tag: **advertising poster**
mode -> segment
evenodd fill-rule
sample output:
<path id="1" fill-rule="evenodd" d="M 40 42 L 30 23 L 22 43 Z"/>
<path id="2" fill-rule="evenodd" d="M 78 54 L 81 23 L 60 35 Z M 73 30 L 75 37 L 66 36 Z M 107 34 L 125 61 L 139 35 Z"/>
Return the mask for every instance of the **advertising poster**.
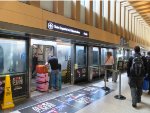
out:
<path id="1" fill-rule="evenodd" d="M 85 88 L 84 88 L 78 91 L 80 92 L 84 92 L 86 95 L 86 97 L 90 98 L 92 102 L 97 100 L 98 99 L 102 98 L 101 97 L 106 95 L 106 92 L 99 87 L 93 86 L 89 86 Z"/>
<path id="2" fill-rule="evenodd" d="M 99 69 L 98 68 L 94 68 L 93 67 L 92 72 L 93 77 L 95 77 L 99 76 Z"/>
<path id="3" fill-rule="evenodd" d="M 11 77 L 11 81 L 12 89 L 13 97 L 19 96 L 23 95 L 26 91 L 26 85 L 27 87 L 25 79 L 25 74 L 19 74 L 17 75 L 12 75 Z"/>
<path id="4" fill-rule="evenodd" d="M 0 77 L 0 101 L 2 101 L 4 92 L 4 86 L 5 78 L 4 77 Z"/>
<path id="5" fill-rule="evenodd" d="M 17 112 L 22 113 L 74 113 L 78 111 L 88 105 L 104 96 L 113 91 L 111 90 L 107 91 L 107 92 L 100 88 L 101 87 L 93 86 L 90 86 L 83 88 L 79 90 L 66 94 L 44 102 L 22 109 Z"/>
<path id="6" fill-rule="evenodd" d="M 92 103 L 90 102 L 86 102 L 86 99 L 85 102 L 83 96 L 84 98 L 86 94 L 83 92 L 84 93 L 76 91 L 71 93 L 70 93 L 60 97 L 56 98 L 56 99 L 66 103 L 72 106 L 74 106 L 78 108 L 82 108 L 88 104 L 86 103 L 90 104 L 88 103 Z M 83 98 L 81 101 L 80 98 Z"/>
<path id="7" fill-rule="evenodd" d="M 19 112 L 24 113 L 73 113 L 77 111 L 78 110 L 77 108 L 73 108 L 73 107 L 66 104 L 62 102 L 58 101 L 54 99 L 41 103 L 38 104 L 21 110 L 19 110 Z"/>
<path id="8" fill-rule="evenodd" d="M 25 74 L 20 74 L 18 75 L 13 75 L 10 77 L 11 81 L 11 85 L 12 95 L 14 97 L 20 96 L 26 93 L 26 86 L 28 86 L 24 84 L 26 84 L 25 79 Z M 0 102 L 3 98 L 4 91 L 5 81 L 5 77 L 0 77 Z"/>
<path id="9" fill-rule="evenodd" d="M 77 70 L 76 68 L 75 74 L 76 72 L 75 77 L 77 79 L 78 79 L 86 77 L 87 72 L 86 68 L 78 68 Z"/>

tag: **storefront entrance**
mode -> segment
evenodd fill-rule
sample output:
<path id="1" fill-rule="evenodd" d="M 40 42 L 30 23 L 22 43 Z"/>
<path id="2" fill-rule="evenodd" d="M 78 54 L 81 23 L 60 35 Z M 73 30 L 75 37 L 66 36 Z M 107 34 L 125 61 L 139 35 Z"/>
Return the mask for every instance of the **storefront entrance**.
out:
<path id="1" fill-rule="evenodd" d="M 64 84 L 69 83 L 70 85 L 71 81 L 71 44 L 69 42 L 65 42 L 59 39 L 60 40 L 49 41 L 51 40 L 45 39 L 47 40 L 37 39 L 31 39 L 32 56 L 32 74 L 30 88 L 31 92 L 37 92 L 36 89 L 37 84 L 36 81 L 36 74 L 37 76 L 36 70 L 36 66 L 39 65 L 44 65 L 48 62 L 48 58 L 51 56 L 54 56 L 58 58 L 58 62 L 61 66 L 61 73 L 62 83 L 64 87 Z M 49 66 L 49 75 L 50 77 L 50 73 L 51 69 Z M 32 96 L 32 93 L 31 94 Z"/>

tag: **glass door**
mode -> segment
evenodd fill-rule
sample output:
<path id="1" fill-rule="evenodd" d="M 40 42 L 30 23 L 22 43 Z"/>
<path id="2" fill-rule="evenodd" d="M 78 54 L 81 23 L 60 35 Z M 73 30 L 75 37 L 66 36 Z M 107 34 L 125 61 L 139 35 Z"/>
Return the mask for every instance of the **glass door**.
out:
<path id="1" fill-rule="evenodd" d="M 87 47 L 82 45 L 76 45 L 75 48 L 75 77 L 74 75 L 75 82 L 79 81 L 86 80 L 88 79 L 87 70 Z"/>
<path id="2" fill-rule="evenodd" d="M 105 73 L 104 67 L 106 59 L 106 57 L 108 49 L 106 48 L 101 48 L 101 64 L 100 71 L 103 76 Z"/>
<path id="3" fill-rule="evenodd" d="M 99 48 L 97 47 L 93 47 L 92 50 L 92 70 L 91 68 L 92 74 L 92 78 L 100 76 L 99 75 Z"/>
<path id="4" fill-rule="evenodd" d="M 62 78 L 62 82 L 65 83 L 71 83 L 71 44 L 69 43 L 62 42 L 60 43 L 61 42 L 57 43 L 57 55 L 59 64 L 61 64 Z"/>

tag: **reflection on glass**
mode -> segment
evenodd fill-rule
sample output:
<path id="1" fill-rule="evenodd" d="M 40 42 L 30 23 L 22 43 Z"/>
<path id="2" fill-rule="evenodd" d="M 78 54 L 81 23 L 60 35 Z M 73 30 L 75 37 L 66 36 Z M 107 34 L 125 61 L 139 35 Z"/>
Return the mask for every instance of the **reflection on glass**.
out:
<path id="1" fill-rule="evenodd" d="M 97 47 L 93 47 L 93 65 L 99 65 L 99 49 Z"/>
<path id="2" fill-rule="evenodd" d="M 123 49 L 121 48 L 120 47 L 117 51 L 117 62 L 119 60 L 123 60 Z"/>
<path id="3" fill-rule="evenodd" d="M 76 46 L 76 64 L 78 64 L 80 66 L 85 66 L 86 64 L 86 59 L 85 50 L 84 46 Z"/>
<path id="4" fill-rule="evenodd" d="M 126 50 L 125 49 L 124 60 L 128 60 L 128 51 Z"/>
<path id="5" fill-rule="evenodd" d="M 67 69 L 67 64 L 69 59 L 71 55 L 71 46 L 69 45 L 57 45 L 57 53 L 58 61 L 61 65 L 62 70 Z"/>
<path id="6" fill-rule="evenodd" d="M 101 48 L 101 65 L 104 65 L 106 60 L 107 49 L 105 48 Z"/>
<path id="7" fill-rule="evenodd" d="M 5 39 L 0 39 L 0 73 L 4 74 L 6 73 L 10 73 L 25 72 L 26 70 L 26 42 L 24 41 L 19 40 Z"/>

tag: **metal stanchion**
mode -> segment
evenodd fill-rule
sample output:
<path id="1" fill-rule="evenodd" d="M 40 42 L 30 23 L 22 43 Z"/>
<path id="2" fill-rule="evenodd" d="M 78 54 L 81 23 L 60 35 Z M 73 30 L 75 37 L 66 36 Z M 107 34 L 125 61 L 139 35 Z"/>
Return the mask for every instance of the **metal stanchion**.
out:
<path id="1" fill-rule="evenodd" d="M 119 71 L 119 95 L 114 96 L 114 98 L 122 100 L 125 100 L 127 98 L 125 96 L 121 95 L 121 71 Z"/>
<path id="2" fill-rule="evenodd" d="M 105 67 L 105 71 L 104 82 L 104 87 L 101 88 L 106 91 L 110 90 L 110 88 L 106 86 L 107 74 L 107 69 Z"/>

